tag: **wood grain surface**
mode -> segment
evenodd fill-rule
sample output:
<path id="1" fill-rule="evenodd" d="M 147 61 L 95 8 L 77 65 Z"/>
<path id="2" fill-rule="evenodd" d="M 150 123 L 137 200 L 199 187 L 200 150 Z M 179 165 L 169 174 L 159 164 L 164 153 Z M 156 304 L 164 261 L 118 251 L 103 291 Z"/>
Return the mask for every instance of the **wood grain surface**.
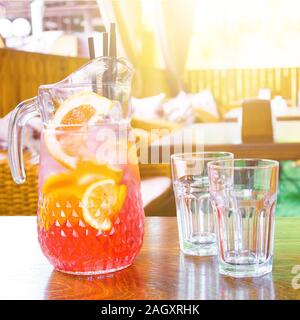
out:
<path id="1" fill-rule="evenodd" d="M 120 272 L 103 276 L 86 277 L 69 275 L 54 271 L 43 255 L 38 244 L 36 232 L 36 222 L 34 217 L 0 217 L 0 241 L 1 245 L 0 274 L 0 299 L 300 299 L 300 289 L 293 289 L 292 280 L 295 275 L 291 273 L 293 267 L 300 264 L 300 218 L 278 218 L 276 222 L 275 250 L 274 269 L 272 274 L 257 279 L 235 279 L 223 276 L 218 274 L 216 257 L 192 257 L 181 254 L 178 247 L 177 225 L 175 217 L 147 217 L 143 248 L 132 266 Z"/>

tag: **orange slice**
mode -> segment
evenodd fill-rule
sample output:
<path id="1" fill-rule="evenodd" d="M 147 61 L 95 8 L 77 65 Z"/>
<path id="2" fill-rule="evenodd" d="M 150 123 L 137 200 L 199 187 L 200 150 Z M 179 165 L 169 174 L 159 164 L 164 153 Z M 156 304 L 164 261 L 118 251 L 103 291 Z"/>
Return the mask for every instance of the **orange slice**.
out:
<path id="1" fill-rule="evenodd" d="M 112 101 L 108 99 L 93 92 L 82 92 L 73 95 L 67 99 L 60 105 L 55 114 L 54 123 L 56 126 L 63 125 L 82 125 L 87 123 L 93 116 L 102 115 L 108 112 L 112 107 Z"/>
<path id="2" fill-rule="evenodd" d="M 48 151 L 55 159 L 68 168 L 75 168 L 79 157 L 84 151 L 84 144 L 85 138 L 84 133 L 80 130 L 82 125 L 85 125 L 94 119 L 107 113 L 112 108 L 112 101 L 93 92 L 81 92 L 70 97 L 63 102 L 58 108 L 56 112 L 50 128 L 51 130 L 47 130 L 45 134 L 45 141 Z"/>
<path id="3" fill-rule="evenodd" d="M 76 173 L 78 177 L 78 184 L 81 185 L 86 185 L 91 183 L 97 181 L 105 179 L 110 179 L 114 180 L 116 184 L 120 183 L 123 177 L 123 170 L 120 169 L 106 164 L 99 164 L 89 161 L 80 161 L 77 166 Z"/>
<path id="4" fill-rule="evenodd" d="M 112 227 L 114 219 L 122 207 L 126 197 L 126 185 L 116 185 L 115 181 L 111 179 L 106 179 L 94 183 L 87 188 L 84 194 L 82 199 L 83 209 L 83 217 L 86 223 L 98 230 L 105 231 L 109 231 Z"/>
<path id="5" fill-rule="evenodd" d="M 69 173 L 59 173 L 53 174 L 46 178 L 42 186 L 42 193 L 45 195 L 62 188 L 66 189 L 69 188 L 85 189 L 89 185 L 98 181 L 106 179 L 112 179 L 116 184 L 120 183 L 123 177 L 123 171 L 117 168 L 102 164 L 96 164 L 90 161 L 84 161 L 78 163 L 77 169 Z"/>
<path id="6" fill-rule="evenodd" d="M 55 174 L 48 177 L 43 184 L 42 189 L 42 193 L 47 195 L 49 193 L 57 189 L 67 187 L 71 187 L 75 185 L 76 185 L 76 180 L 74 176 L 66 173 L 62 173 L 58 174 Z"/>

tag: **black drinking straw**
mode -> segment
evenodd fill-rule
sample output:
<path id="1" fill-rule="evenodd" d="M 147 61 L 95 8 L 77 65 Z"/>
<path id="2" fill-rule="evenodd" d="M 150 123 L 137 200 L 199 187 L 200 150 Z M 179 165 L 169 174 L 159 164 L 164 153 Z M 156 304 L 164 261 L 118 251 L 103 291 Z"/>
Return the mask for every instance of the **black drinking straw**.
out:
<path id="1" fill-rule="evenodd" d="M 109 55 L 112 59 L 110 65 L 109 79 L 110 85 L 113 85 L 116 81 L 117 71 L 116 66 L 117 68 L 116 61 L 117 52 L 116 43 L 116 27 L 115 23 L 111 23 L 110 26 L 110 36 Z M 110 98 L 113 99 L 114 97 L 114 88 L 110 87 Z"/>
<path id="2" fill-rule="evenodd" d="M 90 60 L 95 59 L 95 54 L 94 41 L 93 37 L 89 37 L 88 39 L 89 51 L 90 59 L 92 59 Z"/>
<path id="3" fill-rule="evenodd" d="M 116 28 L 115 23 L 111 23 L 110 26 L 110 41 L 109 52 L 109 56 L 112 57 L 116 58 Z"/>
<path id="4" fill-rule="evenodd" d="M 102 55 L 104 56 L 108 56 L 108 34 L 107 32 L 103 32 L 103 53 Z"/>
<path id="5" fill-rule="evenodd" d="M 103 33 L 103 57 L 109 57 L 112 59 L 108 59 L 107 65 L 107 69 L 103 72 L 102 83 L 103 83 L 102 88 L 103 95 L 113 100 L 114 92 L 113 88 L 106 86 L 108 85 L 110 86 L 116 82 L 117 73 L 116 64 L 116 56 L 117 52 L 116 43 L 116 27 L 115 23 L 111 23 L 110 26 L 109 45 L 108 49 L 108 33 L 106 32 Z M 91 60 L 95 59 L 95 52 L 94 41 L 93 37 L 89 37 L 88 40 L 90 58 Z M 93 91 L 97 93 L 97 79 L 96 74 L 92 74 L 92 79 Z"/>
<path id="6" fill-rule="evenodd" d="M 94 41 L 93 37 L 89 37 L 88 39 L 89 51 L 90 58 L 91 60 L 95 59 L 95 52 Z M 97 93 L 97 83 L 96 74 L 93 74 L 92 77 L 92 84 L 93 92 Z"/>
<path id="7" fill-rule="evenodd" d="M 109 65 L 107 65 L 107 69 L 104 71 L 102 80 L 103 84 L 102 87 L 102 91 L 104 96 L 107 97 L 109 96 L 108 89 L 105 83 L 107 80 Z M 107 57 L 108 55 L 108 34 L 109 33 L 105 32 L 103 34 L 103 57 Z"/>
<path id="8" fill-rule="evenodd" d="M 115 23 L 111 23 L 110 25 L 109 44 L 109 53 L 108 50 L 108 37 L 107 33 L 103 35 L 103 55 L 111 58 L 113 59 L 108 59 L 107 66 L 107 70 L 104 72 L 103 77 L 103 82 L 104 84 L 102 89 L 105 96 L 111 99 L 113 99 L 114 93 L 113 95 L 114 89 L 110 86 L 115 82 L 116 78 L 116 66 L 115 62 L 116 54 L 116 30 Z"/>

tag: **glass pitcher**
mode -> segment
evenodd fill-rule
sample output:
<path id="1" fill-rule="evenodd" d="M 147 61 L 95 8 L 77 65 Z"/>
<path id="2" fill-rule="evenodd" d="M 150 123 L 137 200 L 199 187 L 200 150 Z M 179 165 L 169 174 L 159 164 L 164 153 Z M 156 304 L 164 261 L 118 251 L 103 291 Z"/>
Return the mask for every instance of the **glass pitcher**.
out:
<path id="1" fill-rule="evenodd" d="M 11 171 L 15 182 L 21 184 L 26 180 L 22 156 L 22 131 L 28 119 L 37 116 L 41 117 L 43 124 L 40 146 L 39 191 L 38 210 L 37 214 L 39 242 L 43 252 L 55 269 L 68 273 L 85 275 L 107 273 L 123 269 L 131 265 L 142 244 L 144 216 L 140 190 L 140 179 L 134 138 L 130 125 L 130 101 L 131 81 L 133 70 L 131 65 L 124 59 L 104 57 L 94 60 L 59 83 L 39 86 L 38 96 L 23 102 L 17 106 L 11 117 L 9 132 L 9 156 Z"/>

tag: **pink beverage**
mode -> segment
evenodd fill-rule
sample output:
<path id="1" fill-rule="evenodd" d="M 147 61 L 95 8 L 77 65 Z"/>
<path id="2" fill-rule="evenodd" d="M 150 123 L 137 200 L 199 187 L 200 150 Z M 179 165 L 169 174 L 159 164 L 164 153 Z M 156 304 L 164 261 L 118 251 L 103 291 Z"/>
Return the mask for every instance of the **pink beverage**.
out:
<path id="1" fill-rule="evenodd" d="M 121 125 L 98 124 L 91 126 L 69 126 L 54 130 L 45 128 L 41 140 L 41 151 L 39 185 L 38 231 L 40 245 L 45 255 L 56 269 L 65 272 L 79 274 L 94 274 L 111 272 L 125 268 L 132 263 L 142 245 L 144 216 L 140 190 L 140 179 L 134 144 L 127 138 L 131 131 L 128 125 Z"/>

